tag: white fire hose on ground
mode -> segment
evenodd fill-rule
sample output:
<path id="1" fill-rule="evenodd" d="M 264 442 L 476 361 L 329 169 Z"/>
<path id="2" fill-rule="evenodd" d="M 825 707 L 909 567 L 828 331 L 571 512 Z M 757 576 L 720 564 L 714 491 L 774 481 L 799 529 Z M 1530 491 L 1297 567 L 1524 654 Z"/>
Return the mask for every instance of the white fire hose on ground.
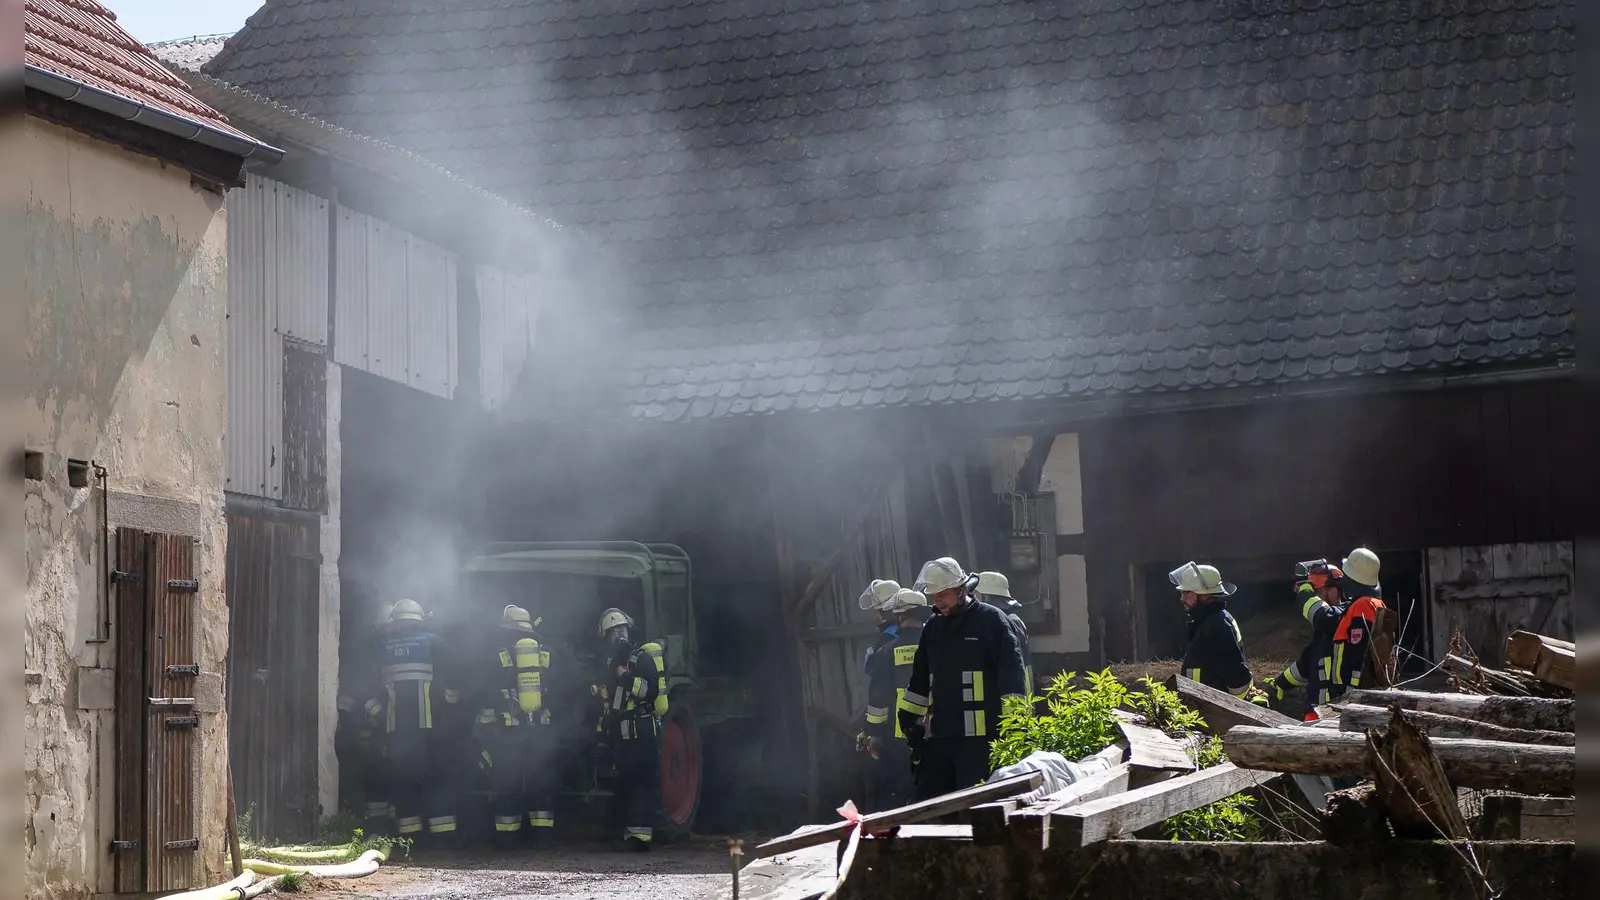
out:
<path id="1" fill-rule="evenodd" d="M 378 871 L 382 862 L 387 860 L 387 850 L 370 849 L 353 861 L 337 864 L 280 863 L 257 859 L 246 859 L 243 863 L 244 870 L 241 875 L 225 883 L 211 887 L 167 896 L 161 900 L 249 900 L 272 888 L 283 876 L 294 873 L 329 878 L 354 878 L 368 876 Z M 311 859 L 325 859 L 339 856 L 346 851 L 335 848 L 330 850 L 271 850 L 271 854 L 288 858 Z M 272 876 L 257 881 L 258 875 Z"/>

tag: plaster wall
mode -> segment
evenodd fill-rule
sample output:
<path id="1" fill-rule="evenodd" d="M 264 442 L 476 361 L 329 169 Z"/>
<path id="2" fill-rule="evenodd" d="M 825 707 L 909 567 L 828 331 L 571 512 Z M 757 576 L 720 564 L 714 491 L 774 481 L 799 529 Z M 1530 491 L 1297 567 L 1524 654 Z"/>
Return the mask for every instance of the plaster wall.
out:
<path id="1" fill-rule="evenodd" d="M 154 514 L 197 540 L 195 570 L 201 585 L 195 637 L 202 675 L 198 753 L 196 885 L 224 880 L 227 734 L 218 673 L 225 671 L 227 611 L 223 590 L 224 545 L 222 440 L 227 416 L 223 366 L 226 295 L 225 219 L 220 196 L 192 186 L 189 173 L 49 123 L 27 118 L 10 165 L 25 172 L 23 427 L 25 448 L 43 454 L 44 478 L 27 482 L 24 496 L 27 578 L 24 641 L 25 895 L 31 898 L 85 897 L 112 890 L 114 734 L 110 691 L 115 672 L 114 643 L 88 643 L 100 634 L 104 536 L 98 490 L 68 485 L 67 459 L 94 460 L 109 470 L 111 528 Z"/>

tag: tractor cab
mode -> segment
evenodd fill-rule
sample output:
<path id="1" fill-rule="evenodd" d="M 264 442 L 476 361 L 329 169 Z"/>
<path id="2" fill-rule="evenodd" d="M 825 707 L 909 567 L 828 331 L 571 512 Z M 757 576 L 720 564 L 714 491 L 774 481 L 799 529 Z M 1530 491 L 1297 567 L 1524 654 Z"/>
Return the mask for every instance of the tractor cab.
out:
<path id="1" fill-rule="evenodd" d="M 610 607 L 620 608 L 634 619 L 638 638 L 660 643 L 665 651 L 670 702 L 661 737 L 663 825 L 668 834 L 689 832 L 698 807 L 701 775 L 700 734 L 689 702 L 696 672 L 696 646 L 691 563 L 686 553 L 676 545 L 627 542 L 554 542 L 546 543 L 490 543 L 469 554 L 461 570 L 460 588 L 480 617 L 496 617 L 505 605 L 523 606 L 538 621 L 538 637 L 551 650 L 552 667 L 547 676 L 546 699 L 568 771 L 563 776 L 564 795 L 587 801 L 611 796 L 603 779 L 596 781 L 590 761 L 595 759 L 599 702 L 589 693 L 589 685 L 607 683 L 603 644 L 597 628 L 601 612 Z"/>

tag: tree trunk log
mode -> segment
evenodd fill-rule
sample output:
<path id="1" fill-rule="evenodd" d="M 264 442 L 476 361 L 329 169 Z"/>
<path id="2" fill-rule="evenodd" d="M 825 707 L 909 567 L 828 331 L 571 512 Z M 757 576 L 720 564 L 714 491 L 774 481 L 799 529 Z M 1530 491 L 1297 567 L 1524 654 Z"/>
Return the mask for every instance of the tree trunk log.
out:
<path id="1" fill-rule="evenodd" d="M 1523 793 L 1572 796 L 1575 773 L 1575 748 L 1461 739 L 1441 739 L 1431 742 L 1451 783 L 1468 788 L 1512 790 Z M 1240 768 L 1363 779 L 1371 775 L 1365 735 L 1309 728 L 1279 729 L 1237 726 L 1222 737 L 1227 757 Z"/>
<path id="2" fill-rule="evenodd" d="M 1368 733 L 1367 740 L 1376 789 L 1397 837 L 1415 839 L 1465 839 L 1469 834 L 1459 807 L 1455 791 L 1445 774 L 1428 737 L 1406 718 L 1411 714 L 1395 709 L 1387 729 Z"/>
<path id="3" fill-rule="evenodd" d="M 1386 708 L 1397 704 L 1404 708 L 1460 717 L 1510 728 L 1573 732 L 1574 728 L 1573 701 L 1566 699 L 1462 695 L 1395 690 L 1355 690 L 1347 693 L 1341 700 L 1341 704 L 1356 704 Z"/>
<path id="4" fill-rule="evenodd" d="M 1383 807 L 1372 784 L 1365 784 L 1328 793 L 1326 808 L 1322 818 L 1322 838 L 1329 843 L 1345 847 L 1369 848 L 1374 844 L 1387 840 L 1392 836 Z"/>
<path id="5" fill-rule="evenodd" d="M 1552 746 L 1575 747 L 1575 734 L 1563 732 L 1508 728 L 1454 716 L 1412 710 L 1407 717 L 1426 730 L 1431 738 L 1471 739 Z M 1359 732 L 1386 727 L 1391 717 L 1390 710 L 1364 705 L 1343 705 L 1339 712 L 1340 731 Z"/>

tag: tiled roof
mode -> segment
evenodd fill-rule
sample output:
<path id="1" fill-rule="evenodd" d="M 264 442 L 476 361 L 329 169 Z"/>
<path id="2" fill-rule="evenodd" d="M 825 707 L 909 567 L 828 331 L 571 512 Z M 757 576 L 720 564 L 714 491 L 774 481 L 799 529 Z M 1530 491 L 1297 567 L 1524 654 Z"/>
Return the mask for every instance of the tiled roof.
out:
<path id="1" fill-rule="evenodd" d="M 203 65 L 211 60 L 222 48 L 230 34 L 217 34 L 178 39 L 153 43 L 148 48 L 160 59 L 185 71 L 196 72 Z"/>
<path id="2" fill-rule="evenodd" d="M 1547 364 L 1573 354 L 1573 71 L 1576 0 L 710 0 L 268 0 L 205 71 L 323 117 L 414 149 L 491 188 L 626 246 L 641 295 L 629 399 L 633 413 L 653 420 L 840 407 L 1131 394 L 1266 385 L 1336 377 Z"/>
<path id="3" fill-rule="evenodd" d="M 115 14 L 95 0 L 25 0 L 25 64 L 87 85 L 247 141 L 254 140 L 228 124 L 226 117 L 197 99 L 185 83 L 158 61 L 146 47 L 117 25 Z"/>

